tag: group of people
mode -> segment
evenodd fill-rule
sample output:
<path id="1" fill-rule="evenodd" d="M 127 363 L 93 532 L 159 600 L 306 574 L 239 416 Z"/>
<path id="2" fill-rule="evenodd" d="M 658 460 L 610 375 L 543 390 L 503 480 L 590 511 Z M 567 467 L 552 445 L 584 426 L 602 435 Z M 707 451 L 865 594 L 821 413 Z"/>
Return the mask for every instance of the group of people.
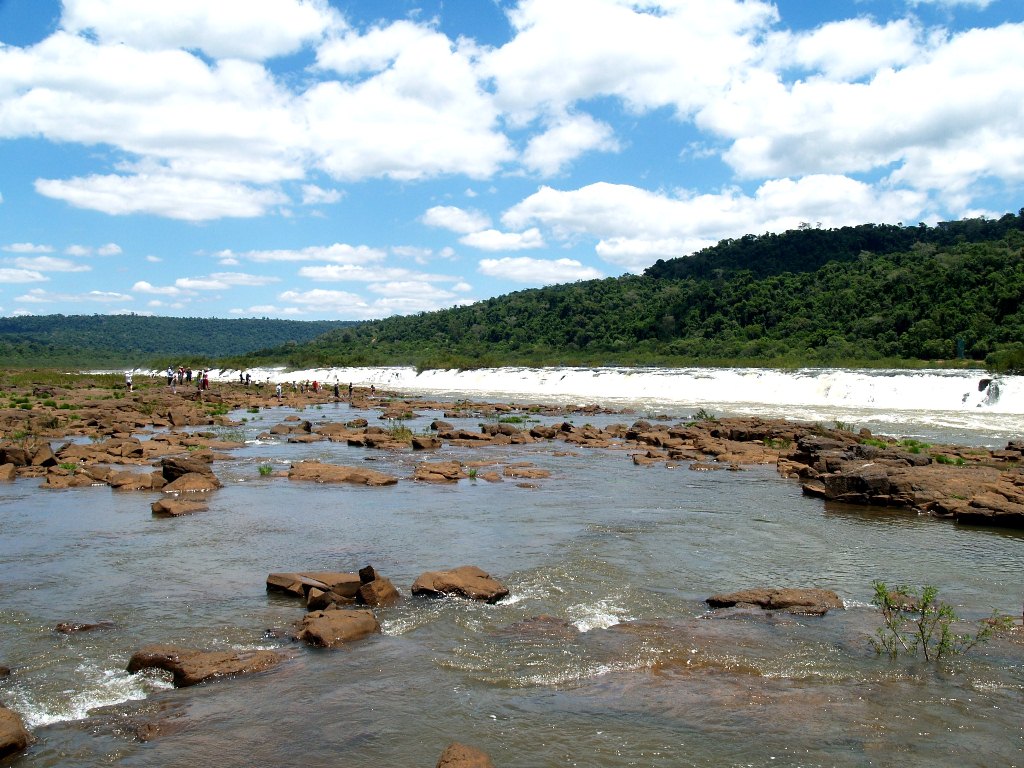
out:
<path id="1" fill-rule="evenodd" d="M 191 384 L 194 378 L 197 384 L 197 389 L 201 391 L 209 389 L 209 369 L 201 369 L 197 372 L 193 372 L 190 366 L 179 366 L 176 371 L 174 367 L 169 365 L 166 372 L 167 384 L 175 393 L 179 384 Z"/>

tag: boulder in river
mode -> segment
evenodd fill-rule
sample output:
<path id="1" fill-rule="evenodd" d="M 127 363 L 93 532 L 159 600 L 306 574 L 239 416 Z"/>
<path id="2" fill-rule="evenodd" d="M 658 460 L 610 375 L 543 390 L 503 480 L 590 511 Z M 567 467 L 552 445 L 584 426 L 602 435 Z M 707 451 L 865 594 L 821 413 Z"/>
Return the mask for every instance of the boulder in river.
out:
<path id="1" fill-rule="evenodd" d="M 30 736 L 20 716 L 15 712 L 0 705 L 0 760 L 26 749 L 30 740 Z"/>
<path id="2" fill-rule="evenodd" d="M 350 483 L 369 486 L 382 486 L 393 485 L 397 483 L 397 478 L 378 471 L 360 467 L 354 467 L 328 464 L 316 461 L 303 461 L 292 465 L 287 476 L 291 480 L 308 481 L 322 483 Z"/>
<path id="3" fill-rule="evenodd" d="M 354 610 L 350 609 L 333 609 L 309 612 L 302 620 L 296 638 L 308 644 L 319 647 L 332 648 L 360 639 L 374 633 L 380 633 L 380 625 L 372 611 L 365 609 Z"/>
<path id="4" fill-rule="evenodd" d="M 427 572 L 418 577 L 412 587 L 412 594 L 429 597 L 456 596 L 483 601 L 493 604 L 509 595 L 509 590 L 497 580 L 476 566 L 462 566 L 451 570 Z"/>

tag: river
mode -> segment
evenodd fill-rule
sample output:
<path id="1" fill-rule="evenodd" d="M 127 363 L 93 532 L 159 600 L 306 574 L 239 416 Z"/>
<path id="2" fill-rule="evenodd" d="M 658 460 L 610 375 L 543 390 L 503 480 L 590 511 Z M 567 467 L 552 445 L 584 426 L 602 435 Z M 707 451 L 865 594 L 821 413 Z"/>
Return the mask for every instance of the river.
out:
<path id="1" fill-rule="evenodd" d="M 156 494 L 114 492 L 105 487 L 42 492 L 30 478 L 0 485 L 0 661 L 15 671 L 0 683 L 0 699 L 23 715 L 37 738 L 18 766 L 433 766 L 446 743 L 459 739 L 488 751 L 497 766 L 900 766 L 1024 765 L 1024 648 L 1001 638 L 941 664 L 875 655 L 868 638 L 880 622 L 870 603 L 873 581 L 938 586 L 941 596 L 973 623 L 995 610 L 1020 616 L 1024 578 L 1024 537 L 1020 532 L 969 528 L 906 512 L 832 506 L 803 496 L 798 483 L 781 479 L 771 466 L 724 473 L 635 466 L 621 450 L 566 450 L 562 443 L 476 449 L 444 448 L 439 458 L 529 462 L 554 474 L 527 485 L 466 480 L 447 487 L 407 481 L 420 455 L 369 452 L 338 443 L 286 444 L 256 437 L 292 411 L 233 412 L 242 425 L 215 430 L 248 443 L 214 468 L 225 485 L 211 497 L 209 511 L 179 519 L 154 519 L 148 509 Z M 944 441 L 998 446 L 1021 435 L 1021 381 L 1004 377 L 996 399 L 978 388 L 979 373 L 761 372 L 679 373 L 562 369 L 422 374 L 407 369 L 258 372 L 264 378 L 369 384 L 445 399 L 599 402 L 636 413 L 572 416 L 576 423 L 602 424 L 663 415 L 682 421 L 698 407 L 721 414 L 758 412 Z M 264 591 L 267 573 L 283 570 L 355 570 L 369 563 L 404 591 L 422 571 L 474 563 L 506 582 L 512 597 L 496 605 L 410 599 L 378 612 L 383 633 L 335 651 L 306 649 L 280 637 L 304 613 L 299 603 Z M 131 676 L 123 671 L 132 650 L 155 641 L 205 648 L 280 648 L 290 653 L 286 663 L 267 673 L 175 691 L 159 676 Z M 703 601 L 711 594 L 759 585 L 831 588 L 848 606 L 820 617 L 709 613 Z M 310 486 L 259 475 L 263 463 L 282 470 L 303 457 L 350 465 L 363 462 L 404 479 L 387 488 Z M 338 402 L 298 413 L 318 423 L 377 416 Z M 66 620 L 107 620 L 107 628 L 64 636 L 52 628 Z M 144 744 L 132 736 L 139 722 L 160 722 L 166 733 Z M 422 430 L 441 413 L 422 409 L 406 426 Z M 446 419 L 476 429 L 480 418 Z"/>

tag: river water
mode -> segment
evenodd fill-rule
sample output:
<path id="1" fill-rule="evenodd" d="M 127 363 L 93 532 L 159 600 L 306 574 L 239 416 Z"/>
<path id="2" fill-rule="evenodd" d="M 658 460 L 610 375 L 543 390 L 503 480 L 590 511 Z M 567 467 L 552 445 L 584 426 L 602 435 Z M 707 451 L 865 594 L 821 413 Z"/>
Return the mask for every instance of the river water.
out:
<path id="1" fill-rule="evenodd" d="M 939 587 L 941 596 L 973 623 L 995 610 L 1019 616 L 1024 595 L 1024 536 L 1019 532 L 970 528 L 909 513 L 825 505 L 767 467 L 727 473 L 635 466 L 622 450 L 566 450 L 563 443 L 475 449 L 446 448 L 435 458 L 530 462 L 553 473 L 528 485 L 467 480 L 446 487 L 408 481 L 419 455 L 372 452 L 335 443 L 284 444 L 255 437 L 293 411 L 277 409 L 232 414 L 243 426 L 218 430 L 248 443 L 214 468 L 225 486 L 210 497 L 210 511 L 179 519 L 153 519 L 148 506 L 157 494 L 114 492 L 105 487 L 41 492 L 35 479 L 0 485 L 0 661 L 15 671 L 0 683 L 0 699 L 25 717 L 37 740 L 18 766 L 433 766 L 446 743 L 459 739 L 488 751 L 497 766 L 827 766 L 1024 765 L 1024 644 L 1001 638 L 942 664 L 876 655 L 867 640 L 880 621 L 870 605 L 873 580 Z M 507 583 L 512 597 L 496 605 L 410 599 L 378 612 L 384 633 L 337 651 L 307 649 L 280 637 L 304 612 L 294 600 L 265 593 L 266 574 L 281 570 L 355 570 L 370 563 L 404 592 L 423 571 L 474 563 Z M 898 409 L 877 395 L 830 404 L 809 402 L 804 410 L 885 432 L 885 424 L 951 441 L 995 446 L 1021 434 L 1018 379 L 1003 380 L 997 402 L 982 402 L 975 375 L 937 374 L 904 395 L 916 408 Z M 123 671 L 132 650 L 155 641 L 205 648 L 278 648 L 289 653 L 284 665 L 260 675 L 174 690 L 159 676 L 131 676 Z M 697 407 L 738 414 L 759 398 L 770 415 L 794 415 L 767 384 L 744 403 L 723 397 L 731 384 L 710 389 L 718 398 L 667 397 L 650 383 L 641 391 L 559 392 L 553 371 L 501 373 L 544 381 L 544 393 L 520 385 L 522 398 L 629 404 L 637 415 L 576 415 L 575 423 L 603 424 L 662 414 L 681 421 Z M 759 585 L 832 588 L 848 607 L 819 618 L 707 611 L 703 600 L 711 594 Z M 307 486 L 258 473 L 266 462 L 281 470 L 300 458 L 369 466 L 402 478 L 396 487 Z M 331 371 L 307 378 L 415 388 L 415 371 Z M 318 423 L 376 416 L 340 402 L 297 413 Z M 419 390 L 435 400 L 489 394 L 439 377 Z M 53 630 L 68 620 L 111 622 L 108 628 L 68 635 Z M 945 409 L 935 407 L 939 384 L 953 390 L 971 397 Z M 163 735 L 144 743 L 133 737 L 139 723 L 158 723 Z M 422 409 L 406 426 L 421 430 L 441 413 Z M 799 389 L 798 374 L 770 373 Z M 475 429 L 481 418 L 447 419 Z"/>

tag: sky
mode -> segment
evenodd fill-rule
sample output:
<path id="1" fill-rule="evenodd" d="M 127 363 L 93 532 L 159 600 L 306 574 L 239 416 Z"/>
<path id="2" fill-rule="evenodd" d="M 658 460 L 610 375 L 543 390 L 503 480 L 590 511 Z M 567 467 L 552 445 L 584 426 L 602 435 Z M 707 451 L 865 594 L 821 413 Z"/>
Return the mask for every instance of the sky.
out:
<path id="1" fill-rule="evenodd" d="M 1024 0 L 264 0 L 0 0 L 0 316 L 129 313 L 178 316 L 361 320 L 436 310 L 533 287 L 641 272 L 656 260 L 682 257 L 725 238 L 812 226 L 927 222 L 1012 213 L 1024 207 Z"/>

